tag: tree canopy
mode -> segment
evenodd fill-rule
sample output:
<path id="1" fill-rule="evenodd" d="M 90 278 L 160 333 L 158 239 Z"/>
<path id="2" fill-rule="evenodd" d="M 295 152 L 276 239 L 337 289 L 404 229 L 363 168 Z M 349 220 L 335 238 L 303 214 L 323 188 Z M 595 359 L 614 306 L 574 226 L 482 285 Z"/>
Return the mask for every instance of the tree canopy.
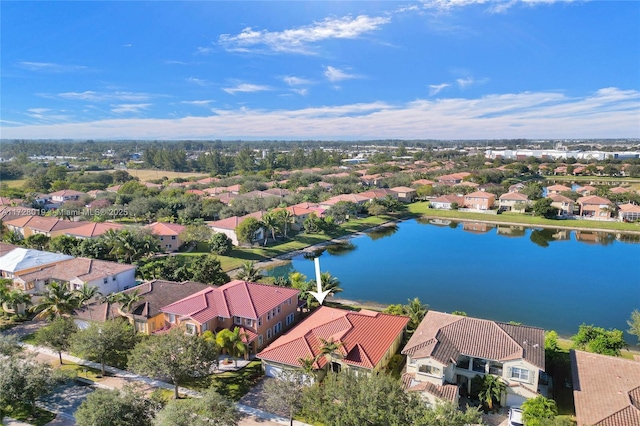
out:
<path id="1" fill-rule="evenodd" d="M 616 356 L 621 356 L 621 350 L 627 346 L 622 331 L 615 329 L 607 330 L 601 327 L 596 327 L 592 325 L 581 324 L 578 333 L 572 337 L 575 348 L 595 353 Z"/>

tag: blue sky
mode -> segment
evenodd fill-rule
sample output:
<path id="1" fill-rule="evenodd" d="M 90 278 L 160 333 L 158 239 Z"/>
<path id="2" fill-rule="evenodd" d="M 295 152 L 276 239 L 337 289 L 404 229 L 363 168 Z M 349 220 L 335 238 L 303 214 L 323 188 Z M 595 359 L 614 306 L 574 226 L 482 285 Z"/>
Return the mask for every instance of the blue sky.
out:
<path id="1" fill-rule="evenodd" d="M 316 2 L 308 1 L 286 2 L 1 2 L 1 138 L 152 139 L 355 139 L 640 138 L 640 1 L 555 1 L 427 0 L 423 2 Z"/>

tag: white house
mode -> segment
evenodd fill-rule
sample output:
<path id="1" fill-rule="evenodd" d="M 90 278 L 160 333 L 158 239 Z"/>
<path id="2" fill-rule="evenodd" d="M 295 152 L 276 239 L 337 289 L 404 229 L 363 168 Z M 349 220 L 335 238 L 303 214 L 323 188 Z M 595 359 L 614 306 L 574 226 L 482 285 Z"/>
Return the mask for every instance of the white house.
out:
<path id="1" fill-rule="evenodd" d="M 501 397 L 501 406 L 519 406 L 527 399 L 536 397 L 543 389 L 539 385 L 539 375 L 545 368 L 544 345 L 544 330 L 539 328 L 517 325 L 443 313 L 434 311 L 429 311 L 401 353 L 407 355 L 407 372 L 403 380 L 408 390 L 419 390 L 424 399 L 433 403 L 438 399 L 451 399 L 451 384 L 460 389 L 460 396 L 467 396 L 471 391 L 471 381 L 475 376 L 494 375 L 500 378 L 506 385 L 506 390 Z M 442 398 L 446 394 L 450 398 Z"/>

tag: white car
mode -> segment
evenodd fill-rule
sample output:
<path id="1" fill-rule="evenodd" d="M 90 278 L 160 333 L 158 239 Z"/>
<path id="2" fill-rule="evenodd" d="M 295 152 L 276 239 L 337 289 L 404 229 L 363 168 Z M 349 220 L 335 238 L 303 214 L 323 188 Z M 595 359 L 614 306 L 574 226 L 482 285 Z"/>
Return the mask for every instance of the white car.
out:
<path id="1" fill-rule="evenodd" d="M 522 410 L 518 407 L 513 407 L 509 409 L 508 422 L 508 426 L 524 426 L 523 414 Z"/>

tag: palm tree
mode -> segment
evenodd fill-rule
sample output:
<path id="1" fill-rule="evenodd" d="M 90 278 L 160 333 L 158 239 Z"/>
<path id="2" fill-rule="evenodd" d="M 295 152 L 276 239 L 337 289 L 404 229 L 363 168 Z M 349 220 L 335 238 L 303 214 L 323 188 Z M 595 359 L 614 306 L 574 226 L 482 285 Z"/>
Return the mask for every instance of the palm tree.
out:
<path id="1" fill-rule="evenodd" d="M 46 286 L 46 293 L 38 303 L 30 309 L 33 312 L 39 312 L 35 317 L 37 319 L 47 319 L 51 320 L 54 318 L 64 316 L 71 315 L 78 306 L 76 293 L 70 291 L 66 285 L 55 281 Z"/>
<path id="2" fill-rule="evenodd" d="M 239 272 L 235 275 L 238 279 L 249 282 L 256 282 L 264 277 L 261 273 L 259 269 L 255 268 L 255 262 L 251 261 L 246 261 L 248 262 L 243 263 L 239 269 Z"/>
<path id="3" fill-rule="evenodd" d="M 24 315 L 24 310 L 27 305 L 31 304 L 31 295 L 28 294 L 21 290 L 15 289 L 7 292 L 2 298 L 2 304 L 3 308 L 6 312 L 13 313 L 20 315 Z"/>
<path id="4" fill-rule="evenodd" d="M 276 213 L 272 212 L 268 212 L 263 216 L 262 221 L 263 226 L 269 231 L 271 232 L 272 238 L 275 242 L 276 237 L 275 236 L 275 232 L 278 227 L 279 223 L 278 217 L 277 217 Z M 265 237 L 264 246 L 267 242 L 267 237 L 265 233 Z"/>
<path id="5" fill-rule="evenodd" d="M 486 374 L 483 378 L 482 385 L 481 389 L 478 395 L 481 401 L 486 405 L 489 410 L 492 410 L 493 408 L 494 399 L 500 401 L 502 394 L 506 389 L 506 385 L 496 376 L 490 374 Z"/>
<path id="6" fill-rule="evenodd" d="M 416 297 L 416 298 L 408 300 L 408 304 L 405 307 L 405 313 L 409 316 L 410 320 L 409 324 L 408 329 L 413 331 L 417 328 L 424 318 L 428 310 L 428 305 L 424 304 Z"/>
<path id="7" fill-rule="evenodd" d="M 233 331 L 226 329 L 220 331 L 216 337 L 216 341 L 220 347 L 226 349 L 228 354 L 234 358 L 235 367 L 237 367 L 237 358 L 242 355 L 246 354 L 248 348 L 247 343 L 249 337 L 247 333 L 242 332 L 239 327 L 235 327 Z"/>
<path id="8" fill-rule="evenodd" d="M 75 290 L 74 294 L 75 293 L 78 305 L 81 308 L 86 308 L 89 303 L 88 303 L 91 299 L 98 298 L 102 296 L 102 294 L 97 286 L 88 286 L 85 282 L 80 289 Z M 90 318 L 92 321 L 92 314 L 90 309 L 89 312 Z"/>
<path id="9" fill-rule="evenodd" d="M 137 289 L 131 292 L 125 292 L 119 293 L 116 297 L 116 301 L 121 304 L 121 310 L 126 313 L 130 314 L 135 306 L 136 303 L 140 301 L 142 297 Z"/>
<path id="10" fill-rule="evenodd" d="M 310 375 L 314 377 L 315 377 L 316 373 L 316 361 L 318 360 L 310 357 L 306 357 L 304 358 L 298 358 L 298 362 L 299 362 L 301 366 L 303 371 L 306 375 Z"/>
<path id="11" fill-rule="evenodd" d="M 278 211 L 278 218 L 283 230 L 283 234 L 285 239 L 287 238 L 287 233 L 289 226 L 289 225 L 294 223 L 294 217 L 292 213 L 288 210 L 284 209 Z"/>
<path id="12" fill-rule="evenodd" d="M 332 338 L 327 340 L 320 338 L 321 345 L 320 352 L 321 355 L 327 357 L 329 362 L 329 371 L 333 371 L 333 354 L 344 346 L 342 342 L 336 341 Z"/>
<path id="13" fill-rule="evenodd" d="M 106 318 L 108 321 L 111 310 L 111 305 L 120 301 L 119 300 L 120 295 L 117 293 L 111 293 L 105 296 L 104 295 L 100 298 L 100 302 L 103 303 L 107 304 L 106 314 Z"/>
<path id="14" fill-rule="evenodd" d="M 321 280 L 322 290 L 325 291 L 329 290 L 331 295 L 338 293 L 344 290 L 339 286 L 340 284 L 339 280 L 328 272 L 322 272 L 321 275 Z"/>

